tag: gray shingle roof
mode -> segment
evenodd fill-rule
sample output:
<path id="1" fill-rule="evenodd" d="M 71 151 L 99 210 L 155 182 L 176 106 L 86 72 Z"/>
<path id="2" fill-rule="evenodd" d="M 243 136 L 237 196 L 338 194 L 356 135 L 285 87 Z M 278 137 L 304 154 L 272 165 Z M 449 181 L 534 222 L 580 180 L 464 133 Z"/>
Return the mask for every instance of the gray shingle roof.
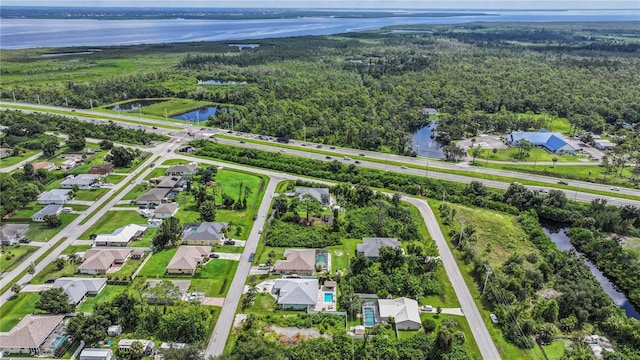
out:
<path id="1" fill-rule="evenodd" d="M 136 200 L 138 202 L 144 201 L 148 202 L 150 201 L 161 202 L 164 197 L 170 192 L 170 189 L 164 188 L 153 188 L 148 191 L 148 192 L 144 194 L 139 196 Z"/>
<path id="2" fill-rule="evenodd" d="M 88 186 L 99 180 L 100 175 L 85 174 L 80 174 L 74 177 L 66 179 L 62 182 L 61 181 L 61 186 L 67 187 L 71 187 L 74 185 L 83 186 Z"/>
<path id="3" fill-rule="evenodd" d="M 198 224 L 188 224 L 183 230 L 182 235 L 184 241 L 218 241 L 222 239 L 224 235 L 223 229 L 228 228 L 229 224 L 221 222 L 205 222 Z"/>
<path id="4" fill-rule="evenodd" d="M 53 288 L 62 288 L 69 296 L 70 302 L 76 304 L 82 300 L 88 293 L 98 293 L 106 285 L 107 279 L 105 278 L 59 278 L 53 283 Z"/>
<path id="5" fill-rule="evenodd" d="M 315 305 L 317 301 L 318 285 L 318 278 L 307 278 L 303 279 L 277 279 L 274 284 L 273 291 L 279 291 L 279 295 L 277 303 L 280 305 Z"/>
<path id="6" fill-rule="evenodd" d="M 186 165 L 179 165 L 173 166 L 168 168 L 166 172 L 168 175 L 173 174 L 181 174 L 181 173 L 185 174 L 190 173 L 194 173 L 197 166 L 196 164 L 190 164 Z"/>
<path id="7" fill-rule="evenodd" d="M 4 224 L 0 229 L 0 241 L 9 241 L 14 239 L 19 234 L 25 231 L 29 228 L 29 224 Z"/>
<path id="8" fill-rule="evenodd" d="M 363 238 L 363 244 L 357 244 L 357 252 L 363 254 L 368 257 L 379 257 L 379 250 L 381 246 L 399 247 L 401 246 L 399 241 L 395 238 Z"/>

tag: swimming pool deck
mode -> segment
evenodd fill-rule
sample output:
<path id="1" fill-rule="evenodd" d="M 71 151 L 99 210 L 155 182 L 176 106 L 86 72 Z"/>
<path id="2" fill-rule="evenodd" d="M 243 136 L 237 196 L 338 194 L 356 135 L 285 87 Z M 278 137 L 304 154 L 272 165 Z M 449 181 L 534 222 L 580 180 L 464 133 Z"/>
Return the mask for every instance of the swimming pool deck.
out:
<path id="1" fill-rule="evenodd" d="M 337 296 L 335 288 L 331 289 L 326 288 L 323 286 L 321 286 L 317 296 L 317 301 L 314 309 L 313 310 L 318 312 L 321 311 L 336 311 L 336 302 Z M 325 293 L 331 293 L 333 296 L 333 302 L 329 303 L 325 302 Z"/>
<path id="2" fill-rule="evenodd" d="M 368 301 L 364 302 L 363 301 L 362 310 L 362 315 L 363 313 L 362 319 L 363 325 L 366 327 L 370 327 L 375 326 L 375 325 L 380 323 L 380 316 L 378 307 L 377 302 Z M 365 312 L 364 310 L 366 309 L 369 308 L 373 310 L 374 320 L 374 324 L 372 325 L 367 325 L 365 319 Z"/>

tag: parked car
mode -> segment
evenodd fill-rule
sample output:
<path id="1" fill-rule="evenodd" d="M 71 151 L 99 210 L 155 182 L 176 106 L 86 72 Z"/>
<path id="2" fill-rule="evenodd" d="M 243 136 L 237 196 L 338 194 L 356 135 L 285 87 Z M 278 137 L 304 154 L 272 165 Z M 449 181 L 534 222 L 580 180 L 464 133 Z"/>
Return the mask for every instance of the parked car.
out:
<path id="1" fill-rule="evenodd" d="M 428 312 L 432 311 L 433 307 L 430 305 L 425 305 L 420 307 L 420 311 L 423 311 Z"/>
<path id="2" fill-rule="evenodd" d="M 281 149 L 281 152 L 286 152 L 286 149 Z"/>
<path id="3" fill-rule="evenodd" d="M 157 129 L 157 127 L 153 126 L 152 129 Z"/>
<path id="4" fill-rule="evenodd" d="M 244 144 L 246 142 L 244 141 L 240 141 L 241 144 Z"/>
<path id="5" fill-rule="evenodd" d="M 332 159 L 332 157 L 330 156 L 326 156 L 326 159 Z"/>
<path id="6" fill-rule="evenodd" d="M 31 242 L 31 239 L 27 238 L 23 238 L 18 241 L 21 243 L 27 244 Z"/>
<path id="7" fill-rule="evenodd" d="M 141 205 L 140 204 L 139 209 L 146 209 L 147 208 L 146 205 Z"/>
<path id="8" fill-rule="evenodd" d="M 258 270 L 270 270 L 271 267 L 269 265 L 263 264 L 261 264 L 258 266 Z"/>
<path id="9" fill-rule="evenodd" d="M 619 191 L 621 190 L 617 187 L 611 187 L 610 189 L 613 191 Z"/>
<path id="10" fill-rule="evenodd" d="M 218 258 L 220 257 L 219 254 L 211 253 L 210 253 L 209 257 L 212 258 Z"/>
<path id="11" fill-rule="evenodd" d="M 405 166 L 401 166 L 401 169 L 407 169 L 407 167 Z"/>
<path id="12" fill-rule="evenodd" d="M 363 153 L 361 153 L 358 155 L 363 157 L 366 155 Z"/>
<path id="13" fill-rule="evenodd" d="M 490 317 L 491 321 L 495 324 L 498 324 L 499 322 L 499 321 L 496 315 L 492 313 L 491 315 L 490 313 Z"/>
<path id="14" fill-rule="evenodd" d="M 225 240 L 223 244 L 226 245 L 235 245 L 235 241 L 233 240 L 228 239 L 226 240 Z"/>
<path id="15" fill-rule="evenodd" d="M 257 220 L 258 216 L 258 214 L 254 214 L 253 219 L 254 221 Z"/>
<path id="16" fill-rule="evenodd" d="M 262 229 L 260 229 L 259 231 L 258 229 L 258 234 L 262 234 Z"/>
<path id="17" fill-rule="evenodd" d="M 360 164 L 361 162 L 357 160 L 356 159 L 355 164 Z"/>
<path id="18" fill-rule="evenodd" d="M 150 204 L 149 209 L 156 209 L 156 206 L 155 205 L 151 205 Z"/>
<path id="19" fill-rule="evenodd" d="M 333 146 L 331 146 L 330 149 L 335 149 L 335 147 Z"/>
<path id="20" fill-rule="evenodd" d="M 319 149 L 323 147 L 322 145 L 318 145 L 315 147 Z"/>
<path id="21" fill-rule="evenodd" d="M 47 284 L 51 284 L 55 282 L 57 280 L 54 278 L 49 278 L 43 283 Z"/>

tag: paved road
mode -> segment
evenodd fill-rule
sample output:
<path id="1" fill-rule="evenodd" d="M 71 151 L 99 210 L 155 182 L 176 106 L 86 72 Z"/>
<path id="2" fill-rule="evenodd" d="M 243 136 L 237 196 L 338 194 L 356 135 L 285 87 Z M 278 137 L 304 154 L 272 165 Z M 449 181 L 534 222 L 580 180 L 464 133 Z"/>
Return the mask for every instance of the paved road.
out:
<path id="1" fill-rule="evenodd" d="M 277 184 L 284 179 L 273 173 L 266 190 L 258 212 L 258 216 L 248 238 L 233 280 L 231 284 L 211 338 L 205 352 L 205 357 L 221 355 L 224 349 L 244 287 L 244 285 L 249 274 L 252 263 L 248 261 L 250 254 L 255 253 L 261 236 L 258 231 L 263 228 L 271 205 L 271 200 L 276 189 Z M 253 169 L 244 168 L 248 171 L 253 171 Z"/>
<path id="2" fill-rule="evenodd" d="M 42 247 L 33 253 L 28 259 L 24 261 L 11 271 L 5 274 L 0 281 L 0 288 L 11 282 L 32 263 L 44 253 L 59 240 L 66 237 L 64 242 L 45 257 L 40 263 L 36 265 L 36 273 L 41 271 L 49 264 L 57 259 L 64 249 L 72 244 L 77 238 L 94 224 L 98 220 L 105 215 L 108 210 L 112 207 L 137 185 L 133 181 L 120 194 L 110 201 L 82 226 L 80 222 L 84 220 L 86 215 L 82 215 L 77 218 L 55 236 L 48 241 L 47 245 Z M 153 160 L 156 155 L 152 155 L 147 160 L 107 193 L 86 210 L 85 214 L 90 214 L 104 203 L 114 193 L 131 179 L 141 172 L 143 173 L 142 178 L 152 171 L 153 169 L 148 166 Z M 172 154 L 165 151 L 169 148 L 175 148 L 176 143 L 174 141 L 161 144 L 156 149 L 155 154 L 159 154 L 163 157 L 158 161 L 162 162 L 166 158 L 170 158 Z M 0 307 L 14 294 L 9 290 L 0 296 Z M 27 274 L 21 278 L 17 282 L 22 285 L 27 284 L 33 277 L 33 275 Z"/>
<path id="3" fill-rule="evenodd" d="M 424 200 L 407 197 L 403 197 L 404 200 L 410 203 L 418 208 L 424 220 L 430 234 L 438 246 L 440 256 L 446 272 L 452 284 L 457 297 L 461 305 L 462 310 L 468 321 L 470 328 L 482 355 L 483 359 L 499 359 L 501 358 L 495 345 L 489 333 L 471 294 L 453 257 L 453 255 L 446 241 L 438 223 L 431 209 Z"/>

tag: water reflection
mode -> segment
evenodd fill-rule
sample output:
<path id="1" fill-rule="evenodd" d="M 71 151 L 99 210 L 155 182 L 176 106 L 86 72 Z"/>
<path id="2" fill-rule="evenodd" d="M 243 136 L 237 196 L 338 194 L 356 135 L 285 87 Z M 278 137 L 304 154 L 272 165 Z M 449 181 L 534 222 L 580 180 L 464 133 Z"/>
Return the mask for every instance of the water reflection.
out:
<path id="1" fill-rule="evenodd" d="M 444 158 L 444 154 L 442 150 L 442 145 L 435 139 L 435 135 L 434 131 L 437 125 L 437 122 L 432 122 L 427 126 L 422 128 L 413 134 L 413 148 L 417 154 L 421 156 L 440 159 Z"/>

